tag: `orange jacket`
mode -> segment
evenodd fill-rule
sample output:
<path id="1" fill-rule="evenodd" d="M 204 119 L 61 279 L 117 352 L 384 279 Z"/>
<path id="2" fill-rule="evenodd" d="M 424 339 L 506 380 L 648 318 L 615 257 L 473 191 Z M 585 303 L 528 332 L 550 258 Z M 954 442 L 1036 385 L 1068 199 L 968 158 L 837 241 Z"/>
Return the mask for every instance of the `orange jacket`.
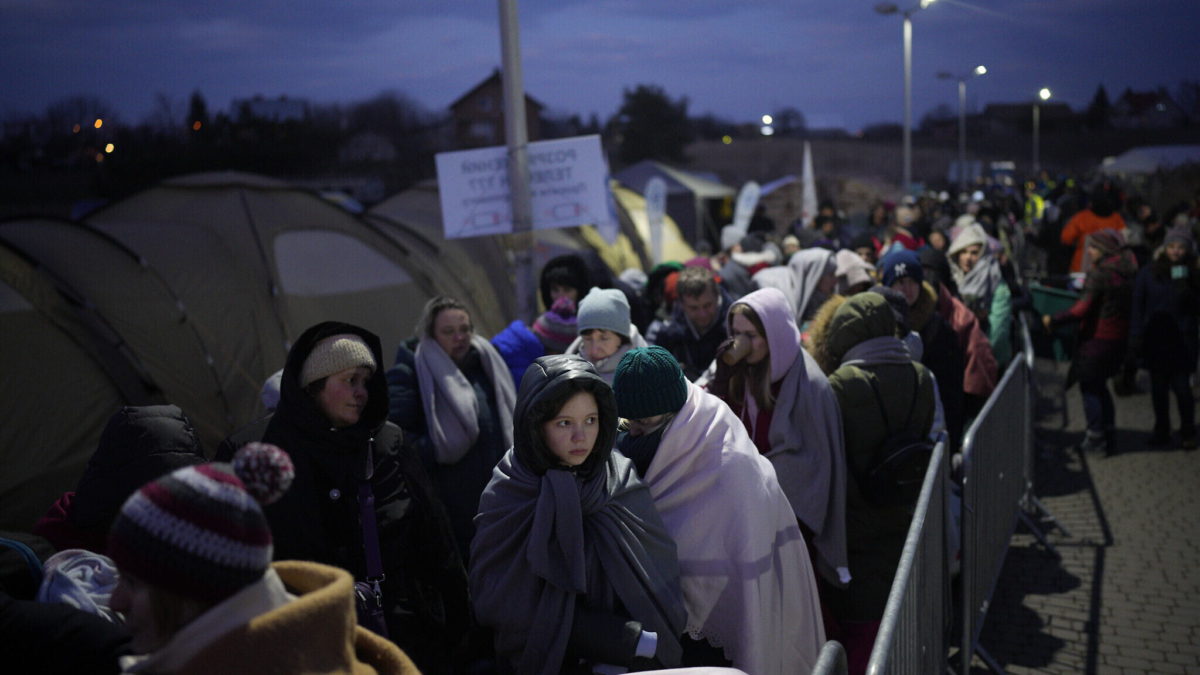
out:
<path id="1" fill-rule="evenodd" d="M 1063 244 L 1076 246 L 1070 267 L 1070 272 L 1080 272 L 1088 235 L 1099 230 L 1105 229 L 1124 230 L 1125 224 L 1122 217 L 1116 212 L 1106 217 L 1100 217 L 1088 208 L 1077 213 L 1068 221 L 1061 234 L 1061 240 Z"/>

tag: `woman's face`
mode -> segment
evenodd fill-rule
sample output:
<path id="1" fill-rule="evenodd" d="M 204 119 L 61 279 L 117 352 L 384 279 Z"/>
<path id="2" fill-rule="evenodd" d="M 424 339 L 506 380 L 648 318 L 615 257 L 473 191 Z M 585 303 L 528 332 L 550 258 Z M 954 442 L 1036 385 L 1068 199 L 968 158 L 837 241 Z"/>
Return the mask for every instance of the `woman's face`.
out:
<path id="1" fill-rule="evenodd" d="M 581 355 L 590 362 L 595 363 L 616 353 L 622 343 L 619 335 L 606 329 L 591 329 L 582 333 Z"/>
<path id="2" fill-rule="evenodd" d="M 455 363 L 459 363 L 468 353 L 473 329 L 469 315 L 466 311 L 459 309 L 444 309 L 435 316 L 434 327 L 434 337 L 436 341 Z"/>
<path id="3" fill-rule="evenodd" d="M 1094 246 L 1088 246 L 1086 250 L 1089 260 L 1093 263 L 1098 262 L 1104 255 L 1103 251 L 1101 248 Z"/>
<path id="4" fill-rule="evenodd" d="M 962 272 L 967 273 L 972 270 L 982 255 L 983 248 L 983 244 L 974 244 L 963 249 L 957 255 L 957 262 Z"/>
<path id="5" fill-rule="evenodd" d="M 1188 247 L 1185 243 L 1177 241 L 1173 241 L 1165 245 L 1165 254 L 1169 262 L 1176 264 L 1180 263 L 1186 255 Z"/>
<path id="6" fill-rule="evenodd" d="M 746 341 L 750 346 L 750 351 L 744 360 L 749 364 L 755 364 L 764 360 L 769 354 L 769 348 L 765 336 L 760 334 L 752 322 L 743 313 L 736 314 L 731 322 L 732 330 L 732 337 L 739 341 Z"/>
<path id="7" fill-rule="evenodd" d="M 125 617 L 125 626 L 132 636 L 131 647 L 134 654 L 148 654 L 162 647 L 172 636 L 164 633 L 156 623 L 153 598 L 154 589 L 148 584 L 122 570 L 118 582 L 111 595 L 109 605 L 112 610 L 119 612 Z"/>
<path id="8" fill-rule="evenodd" d="M 597 403 L 592 393 L 585 391 L 580 391 L 573 395 L 563 406 L 553 418 L 544 422 L 541 429 L 543 440 L 550 451 L 561 465 L 569 467 L 579 466 L 588 458 L 593 450 L 598 436 L 600 420 Z"/>
<path id="9" fill-rule="evenodd" d="M 360 366 L 344 370 L 327 377 L 323 388 L 316 396 L 317 403 L 331 424 L 336 428 L 348 427 L 357 423 L 369 398 L 367 383 L 372 373 L 371 369 L 364 366 Z"/>
<path id="10" fill-rule="evenodd" d="M 934 230 L 929 233 L 928 241 L 931 247 L 942 252 L 947 248 L 948 242 L 944 233 L 938 230 Z"/>

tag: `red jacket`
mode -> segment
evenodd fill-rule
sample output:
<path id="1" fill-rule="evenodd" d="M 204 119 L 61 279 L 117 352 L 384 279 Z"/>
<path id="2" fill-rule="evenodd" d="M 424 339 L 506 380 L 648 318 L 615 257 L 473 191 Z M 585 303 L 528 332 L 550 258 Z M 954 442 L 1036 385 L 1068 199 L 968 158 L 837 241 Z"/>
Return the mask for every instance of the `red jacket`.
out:
<path id="1" fill-rule="evenodd" d="M 988 337 L 983 331 L 974 313 L 961 300 L 954 298 L 944 285 L 940 286 L 937 311 L 956 333 L 960 347 L 964 355 L 963 389 L 965 393 L 985 397 L 989 397 L 998 382 L 998 367 Z"/>
<path id="2" fill-rule="evenodd" d="M 1122 230 L 1126 227 L 1123 219 L 1117 212 L 1105 217 L 1100 217 L 1088 208 L 1077 213 L 1068 221 L 1061 234 L 1061 240 L 1063 244 L 1076 246 L 1070 268 L 1070 272 L 1080 272 L 1088 235 L 1098 230 L 1107 229 Z"/>

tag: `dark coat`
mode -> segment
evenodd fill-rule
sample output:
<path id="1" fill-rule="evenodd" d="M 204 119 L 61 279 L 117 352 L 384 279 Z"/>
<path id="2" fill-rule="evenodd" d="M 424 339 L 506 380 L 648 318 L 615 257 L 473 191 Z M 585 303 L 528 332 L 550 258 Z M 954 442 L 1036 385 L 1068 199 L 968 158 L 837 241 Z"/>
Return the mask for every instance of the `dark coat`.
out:
<path id="1" fill-rule="evenodd" d="M 372 485 L 385 581 L 382 588 L 390 636 L 426 672 L 442 672 L 453 659 L 454 650 L 470 626 L 464 567 L 455 549 L 448 520 L 415 453 L 403 445 L 401 429 L 387 421 L 388 399 L 385 375 L 377 368 L 368 380 L 369 399 L 358 423 L 346 428 L 332 428 L 316 402 L 300 385 L 299 374 L 315 343 L 334 334 L 351 333 L 361 336 L 381 364 L 380 340 L 369 331 L 347 324 L 327 321 L 304 331 L 289 353 L 282 377 L 279 407 L 267 423 L 261 440 L 281 447 L 290 454 L 295 468 L 294 483 L 280 500 L 264 508 L 272 530 L 275 560 L 308 560 L 341 567 L 360 580 L 367 577 L 357 496 L 358 484 L 368 477 Z"/>
<path id="2" fill-rule="evenodd" d="M 681 302 L 677 302 L 673 313 L 672 320 L 658 332 L 655 343 L 671 352 L 681 365 L 687 378 L 693 382 L 706 370 L 715 357 L 717 349 L 728 336 L 726 325 L 726 318 L 733 301 L 727 292 L 718 285 L 720 306 L 715 321 L 703 334 L 698 334 L 684 314 Z"/>
<path id="3" fill-rule="evenodd" d="M 479 498 L 491 478 L 494 467 L 507 450 L 495 401 L 495 389 L 474 348 L 459 368 L 472 387 L 478 407 L 479 434 L 475 443 L 457 463 L 441 465 L 435 461 L 435 450 L 429 437 L 421 393 L 416 372 L 415 353 L 416 340 L 411 340 L 398 348 L 395 365 L 386 372 L 390 401 L 389 419 L 403 430 L 409 445 L 417 451 L 427 475 L 431 477 L 436 494 L 448 513 L 461 559 L 467 559 L 474 530 L 473 520 L 478 511 Z"/>
<path id="4" fill-rule="evenodd" d="M 917 301 L 910 309 L 909 319 L 910 327 L 921 335 L 923 346 L 923 354 L 920 361 L 936 378 L 951 448 L 956 450 L 961 443 L 964 431 L 965 399 L 963 387 L 964 355 L 959 345 L 956 333 L 936 310 L 938 299 L 931 286 L 922 283 L 922 291 Z"/>
<path id="5" fill-rule="evenodd" d="M 1196 269 L 1194 256 L 1189 256 L 1181 266 L 1185 274 L 1182 278 L 1172 279 L 1170 263 L 1161 257 L 1139 271 L 1135 281 L 1130 328 L 1130 335 L 1150 370 L 1184 372 L 1194 372 L 1200 350 L 1200 337 L 1198 333 L 1198 317 L 1200 313 L 1200 272 Z"/>

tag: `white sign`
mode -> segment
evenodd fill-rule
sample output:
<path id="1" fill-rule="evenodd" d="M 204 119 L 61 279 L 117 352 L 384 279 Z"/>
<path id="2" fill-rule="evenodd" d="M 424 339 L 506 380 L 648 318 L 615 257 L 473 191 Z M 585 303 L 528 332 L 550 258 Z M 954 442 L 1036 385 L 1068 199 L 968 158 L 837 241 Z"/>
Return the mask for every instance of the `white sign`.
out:
<path id="1" fill-rule="evenodd" d="M 612 225 L 608 202 L 608 173 L 598 135 L 529 143 L 527 152 L 532 207 L 533 229 L 549 229 L 589 224 L 603 227 Z M 511 197 L 509 192 L 507 148 L 501 146 L 436 154 L 436 161 L 444 230 L 446 239 L 509 233 L 513 231 Z"/>
<path id="2" fill-rule="evenodd" d="M 652 259 L 655 264 L 662 262 L 663 223 L 665 210 L 667 186 L 662 178 L 657 176 L 650 179 L 646 184 L 644 191 L 646 213 L 651 240 Z"/>

